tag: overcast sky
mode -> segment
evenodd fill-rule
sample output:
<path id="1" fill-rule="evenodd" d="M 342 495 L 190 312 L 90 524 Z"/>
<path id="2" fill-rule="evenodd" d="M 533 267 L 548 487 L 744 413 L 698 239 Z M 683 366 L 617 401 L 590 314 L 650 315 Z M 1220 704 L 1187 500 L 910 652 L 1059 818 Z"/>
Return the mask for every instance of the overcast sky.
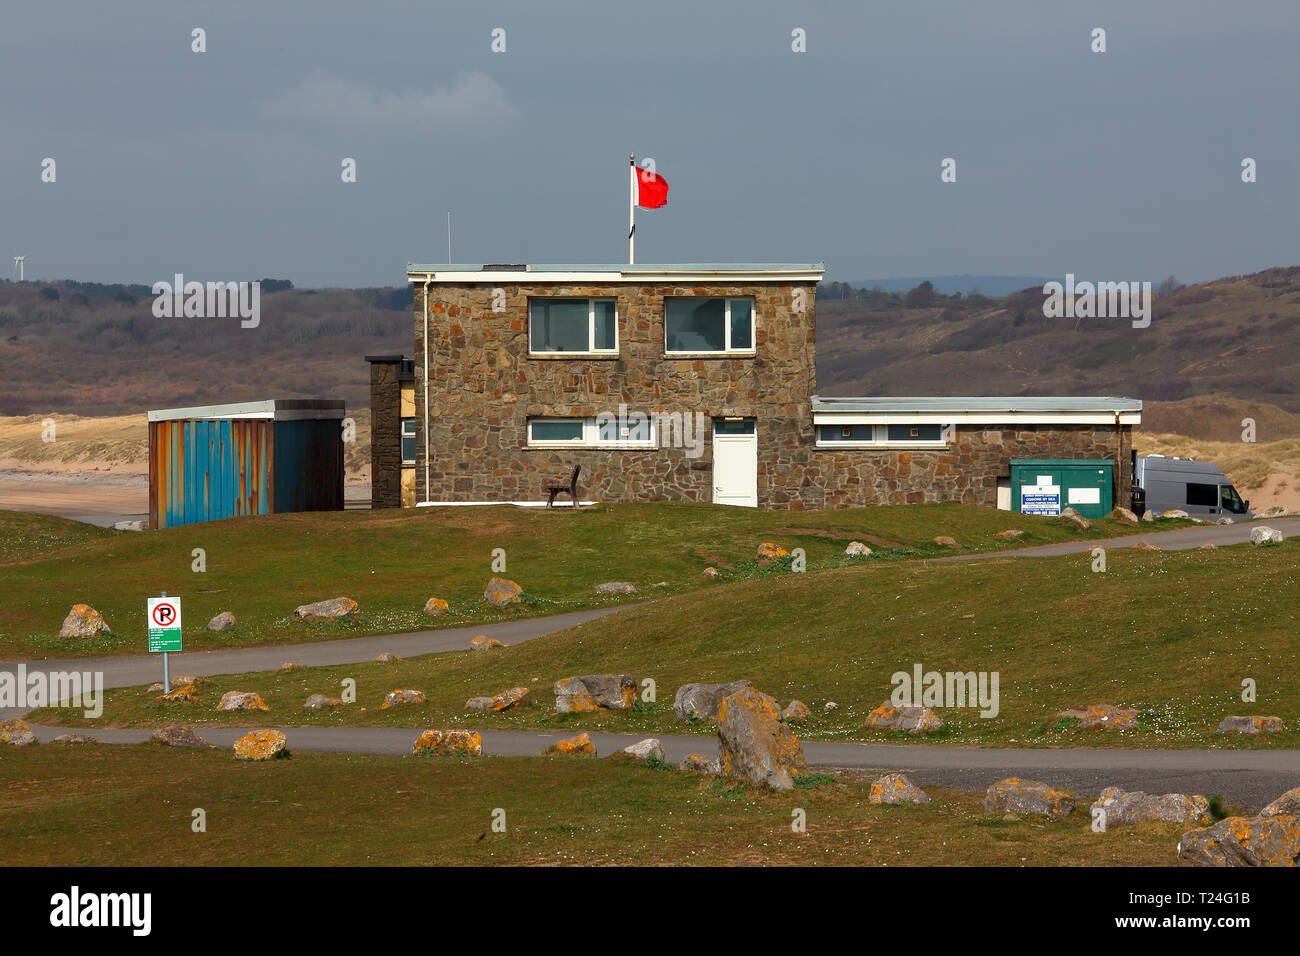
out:
<path id="1" fill-rule="evenodd" d="M 638 212 L 638 262 L 825 262 L 833 279 L 965 273 L 1194 281 L 1300 263 L 1300 5 L 1293 0 L 1232 0 L 777 2 L 770 0 L 518 0 L 330 1 L 44 0 L 5 5 L 0 40 L 0 252 L 27 255 L 27 277 L 151 283 L 180 271 L 197 280 L 287 277 L 300 286 L 400 285 L 406 263 L 446 261 L 445 212 L 452 211 L 455 262 L 626 262 L 627 154 L 651 157 L 672 188 L 666 208 Z M 1258 182 L 1241 182 L 1242 158 L 1257 160 Z M 357 183 L 340 182 L 344 157 L 357 160 Z M 939 181 L 944 157 L 957 160 L 957 182 Z M 1090 52 L 1094 27 L 1106 29 L 1107 53 Z M 191 52 L 193 28 L 206 30 L 207 53 Z M 44 158 L 55 159 L 57 182 L 40 181 Z M 806 30 L 806 53 L 791 51 L 793 29 Z M 505 30 L 505 53 L 491 51 L 493 29 Z"/>

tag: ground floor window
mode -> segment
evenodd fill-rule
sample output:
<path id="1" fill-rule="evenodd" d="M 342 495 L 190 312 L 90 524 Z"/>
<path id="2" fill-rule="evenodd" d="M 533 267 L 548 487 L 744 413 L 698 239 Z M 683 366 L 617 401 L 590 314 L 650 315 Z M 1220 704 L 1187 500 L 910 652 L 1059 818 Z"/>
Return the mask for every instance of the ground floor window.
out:
<path id="1" fill-rule="evenodd" d="M 587 418 L 535 418 L 528 421 L 528 446 L 533 447 L 594 447 L 649 448 L 655 446 L 656 431 L 653 418 L 650 414 L 630 412 L 622 416 L 604 415 Z"/>
<path id="2" fill-rule="evenodd" d="M 414 465 L 416 457 L 416 431 L 414 418 L 402 418 L 400 424 L 402 465 Z"/>
<path id="3" fill-rule="evenodd" d="M 951 427 L 937 424 L 823 424 L 817 426 L 817 447 L 839 448 L 916 447 L 923 448 L 930 447 L 939 448 L 946 447 L 945 430 Z"/>

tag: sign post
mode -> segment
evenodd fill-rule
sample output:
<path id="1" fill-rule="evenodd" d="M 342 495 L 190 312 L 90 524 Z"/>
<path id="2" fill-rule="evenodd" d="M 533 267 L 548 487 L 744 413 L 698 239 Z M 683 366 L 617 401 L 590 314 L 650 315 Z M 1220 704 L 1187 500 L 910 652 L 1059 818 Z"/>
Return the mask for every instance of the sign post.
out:
<path id="1" fill-rule="evenodd" d="M 182 652 L 181 608 L 181 599 L 177 597 L 168 597 L 164 591 L 161 597 L 147 599 L 148 649 L 150 653 L 162 652 L 163 656 L 164 682 L 164 694 L 171 692 L 168 653 L 172 651 Z"/>

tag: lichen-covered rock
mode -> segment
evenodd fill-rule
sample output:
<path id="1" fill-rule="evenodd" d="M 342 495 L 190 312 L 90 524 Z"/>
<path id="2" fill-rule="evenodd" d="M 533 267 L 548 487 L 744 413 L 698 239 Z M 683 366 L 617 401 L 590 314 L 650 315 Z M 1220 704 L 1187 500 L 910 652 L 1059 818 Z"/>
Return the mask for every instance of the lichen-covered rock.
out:
<path id="1" fill-rule="evenodd" d="M 233 628 L 237 626 L 237 622 L 235 616 L 230 611 L 223 611 L 212 617 L 206 626 L 209 631 L 218 632 L 222 632 Z"/>
<path id="2" fill-rule="evenodd" d="M 824 712 L 828 713 L 838 709 L 839 706 L 837 702 L 833 701 L 827 701 L 823 708 Z"/>
<path id="3" fill-rule="evenodd" d="M 71 609 L 62 624 L 59 634 L 59 638 L 91 638 L 111 632 L 104 619 L 98 611 L 86 604 L 76 604 Z"/>
<path id="4" fill-rule="evenodd" d="M 876 780 L 870 785 L 869 798 L 870 804 L 887 804 L 891 805 L 912 804 L 923 804 L 931 802 L 931 798 L 922 790 L 916 786 L 903 773 L 891 773 Z"/>
<path id="5" fill-rule="evenodd" d="M 346 703 L 341 699 L 320 694 L 312 694 L 304 703 L 303 708 L 309 710 L 315 711 L 339 706 L 343 706 Z"/>
<path id="6" fill-rule="evenodd" d="M 1091 529 L 1091 524 L 1078 511 L 1071 507 L 1065 507 L 1057 517 L 1058 522 L 1063 525 L 1073 528 L 1080 531 L 1085 531 Z"/>
<path id="7" fill-rule="evenodd" d="M 231 711 L 246 710 L 269 711 L 269 707 L 257 692 L 249 692 L 229 691 L 224 693 L 217 708 L 218 711 Z"/>
<path id="8" fill-rule="evenodd" d="M 519 706 L 531 706 L 531 695 L 529 689 L 524 687 L 515 687 L 493 696 L 482 696 L 471 698 L 466 702 L 466 709 L 494 712 L 499 712 Z"/>
<path id="9" fill-rule="evenodd" d="M 635 677 L 627 674 L 595 674 L 570 677 L 558 680 L 553 684 L 556 713 L 581 712 L 591 712 L 598 709 L 631 710 L 634 704 L 637 684 Z"/>
<path id="10" fill-rule="evenodd" d="M 866 726 L 873 729 L 890 730 L 901 730 L 910 733 L 924 733 L 940 730 L 943 726 L 943 722 L 931 709 L 918 706 L 910 706 L 900 707 L 887 700 L 868 713 L 866 720 Z"/>
<path id="11" fill-rule="evenodd" d="M 1005 540 L 1014 540 L 1018 539 L 1024 535 L 1024 531 L 1019 529 L 1009 529 L 998 532 L 994 537 Z"/>
<path id="12" fill-rule="evenodd" d="M 648 738 L 621 749 L 611 756 L 619 758 L 630 759 L 645 763 L 653 759 L 660 763 L 666 763 L 666 753 L 658 738 Z"/>
<path id="13" fill-rule="evenodd" d="M 1163 512 L 1158 516 L 1162 519 L 1184 519 L 1190 517 L 1189 513 L 1182 509 L 1171 509 Z"/>
<path id="14" fill-rule="evenodd" d="M 400 662 L 404 659 L 398 656 L 388 652 L 384 652 L 377 656 L 374 660 L 381 663 L 395 663 Z"/>
<path id="15" fill-rule="evenodd" d="M 1197 547 L 1198 550 L 1217 550 L 1217 545 L 1211 542 L 1206 542 Z"/>
<path id="16" fill-rule="evenodd" d="M 951 536 L 941 535 L 934 538 L 934 544 L 941 547 L 954 548 L 961 548 L 960 544 Z"/>
<path id="17" fill-rule="evenodd" d="M 788 722 L 795 722 L 804 720 L 810 717 L 810 710 L 804 703 L 796 699 L 791 701 L 782 713 L 781 720 Z"/>
<path id="18" fill-rule="evenodd" d="M 173 676 L 171 679 L 172 688 L 176 688 L 187 684 L 191 684 L 196 687 L 211 683 L 210 678 L 197 676 Z"/>
<path id="19" fill-rule="evenodd" d="M 476 756 L 482 756 L 482 741 L 480 733 L 462 730 L 444 730 L 430 729 L 423 732 L 414 744 L 412 753 L 417 754 L 455 754 L 460 753 Z"/>
<path id="20" fill-rule="evenodd" d="M 634 594 L 638 593 L 638 589 L 633 583 L 624 581 L 613 581 L 600 584 L 595 588 L 595 593 L 600 595 L 613 594 Z"/>
<path id="21" fill-rule="evenodd" d="M 1106 787 L 1090 808 L 1092 817 L 1096 820 L 1099 810 L 1104 812 L 1105 826 L 1130 825 L 1154 821 L 1174 822 L 1197 825 L 1209 824 L 1208 799 L 1202 795 L 1188 795 L 1177 793 L 1151 795 L 1141 791 L 1126 791 L 1118 787 Z"/>
<path id="22" fill-rule="evenodd" d="M 717 760 L 697 753 L 687 754 L 679 766 L 681 770 L 698 772 L 715 775 L 720 773 L 720 768 Z"/>
<path id="23" fill-rule="evenodd" d="M 430 597 L 427 601 L 423 609 L 423 613 L 430 616 L 440 616 L 449 613 L 449 605 L 447 601 L 441 598 L 435 597 Z"/>
<path id="24" fill-rule="evenodd" d="M 1058 719 L 1074 719 L 1078 721 L 1075 729 L 1101 729 L 1121 731 L 1131 729 L 1136 726 L 1137 711 L 1133 708 L 1103 704 L 1096 704 L 1070 708 L 1057 714 Z"/>
<path id="25" fill-rule="evenodd" d="M 869 556 L 873 553 L 871 548 L 859 541 L 851 541 L 845 549 L 845 555 L 851 557 L 864 557 Z"/>
<path id="26" fill-rule="evenodd" d="M 483 599 L 490 604 L 498 607 L 502 607 L 519 601 L 524 589 L 517 583 L 511 580 L 493 576 L 488 583 L 483 595 Z"/>
<path id="27" fill-rule="evenodd" d="M 1269 544 L 1280 544 L 1283 540 L 1283 535 L 1279 530 L 1266 526 L 1256 526 L 1251 529 L 1250 534 L 1251 544 L 1257 546 Z"/>
<path id="28" fill-rule="evenodd" d="M 757 562 L 759 567 L 769 567 L 775 565 L 781 557 L 789 556 L 790 552 L 772 542 L 763 542 L 759 547 L 757 551 Z"/>
<path id="29" fill-rule="evenodd" d="M 716 567 L 710 566 L 705 568 L 701 575 L 704 579 L 715 580 L 721 578 L 721 572 Z"/>
<path id="30" fill-rule="evenodd" d="M 1300 816 L 1300 787 L 1296 787 L 1284 793 L 1260 811 L 1258 815 L 1262 817 L 1273 816 Z"/>
<path id="31" fill-rule="evenodd" d="M 1229 817 L 1209 827 L 1193 830 L 1183 834 L 1178 845 L 1178 860 L 1181 865 L 1225 867 L 1254 866 L 1272 867 L 1300 865 L 1300 816 L 1262 816 L 1257 818 Z"/>
<path id="32" fill-rule="evenodd" d="M 678 720 L 711 719 L 717 716 L 719 706 L 723 698 L 744 688 L 753 687 L 749 680 L 743 679 L 731 682 L 715 684 L 695 683 L 683 685 L 677 689 L 673 706 L 674 712 Z"/>
<path id="33" fill-rule="evenodd" d="M 595 756 L 597 752 L 595 746 L 586 732 L 573 737 L 563 739 L 541 751 L 542 756 L 555 754 L 568 755 L 586 755 Z"/>
<path id="34" fill-rule="evenodd" d="M 479 635 L 472 639 L 469 646 L 472 651 L 485 651 L 497 648 L 501 648 L 505 645 L 499 640 L 482 635 Z"/>
<path id="35" fill-rule="evenodd" d="M 1139 524 L 1139 518 L 1134 512 L 1127 508 L 1116 506 L 1107 516 L 1108 518 L 1135 526 Z"/>
<path id="36" fill-rule="evenodd" d="M 194 683 L 186 683 L 168 692 L 158 696 L 154 699 L 165 705 L 190 705 L 198 703 L 197 692 Z"/>
<path id="37" fill-rule="evenodd" d="M 381 706 L 381 710 L 387 710 L 398 706 L 424 703 L 426 699 L 424 694 L 418 690 L 406 689 L 396 689 L 387 694 Z"/>
<path id="38" fill-rule="evenodd" d="M 36 742 L 36 738 L 29 723 L 21 719 L 0 720 L 0 744 L 6 744 L 14 746 L 25 746 Z"/>
<path id="39" fill-rule="evenodd" d="M 1288 509 L 1282 505 L 1275 505 L 1258 512 L 1259 517 L 1276 517 L 1288 515 Z"/>
<path id="40" fill-rule="evenodd" d="M 722 774 L 776 790 L 788 790 L 794 787 L 793 776 L 808 769 L 801 745 L 789 728 L 780 718 L 780 707 L 775 699 L 750 687 L 745 687 L 723 698 L 718 708 L 719 762 Z"/>
<path id="41" fill-rule="evenodd" d="M 258 730 L 250 733 L 236 741 L 233 748 L 237 758 L 243 760 L 262 761 L 280 758 L 286 758 L 290 756 L 287 746 L 287 738 L 282 732 L 274 730 Z"/>
<path id="42" fill-rule="evenodd" d="M 294 618 L 313 623 L 321 623 L 339 619 L 352 614 L 359 608 L 357 602 L 347 597 L 340 597 L 296 607 Z"/>
<path id="43" fill-rule="evenodd" d="M 183 724 L 169 724 L 158 729 L 151 736 L 152 741 L 170 746 L 216 749 L 213 745 L 200 736 L 190 726 Z"/>
<path id="44" fill-rule="evenodd" d="M 1075 805 L 1074 797 L 1066 791 L 1041 782 L 1010 776 L 988 787 L 984 803 L 986 812 L 1038 814 L 1056 818 L 1066 816 L 1073 812 Z"/>
<path id="45" fill-rule="evenodd" d="M 1221 734 L 1234 733 L 1253 735 L 1264 733 L 1274 733 L 1282 731 L 1284 727 L 1282 718 L 1275 716 L 1248 715 L 1250 716 L 1230 716 L 1221 721 L 1217 728 L 1216 732 Z"/>
<path id="46" fill-rule="evenodd" d="M 1160 547 L 1146 540 L 1140 540 L 1134 546 L 1136 550 L 1149 551 L 1155 551 L 1157 552 L 1162 550 Z"/>
<path id="47" fill-rule="evenodd" d="M 306 669 L 304 664 L 296 662 L 284 662 L 279 669 L 282 672 L 292 672 Z"/>
<path id="48" fill-rule="evenodd" d="M 102 742 L 97 738 L 85 734 L 77 733 L 63 734 L 53 738 L 53 743 L 86 744 L 99 744 Z"/>

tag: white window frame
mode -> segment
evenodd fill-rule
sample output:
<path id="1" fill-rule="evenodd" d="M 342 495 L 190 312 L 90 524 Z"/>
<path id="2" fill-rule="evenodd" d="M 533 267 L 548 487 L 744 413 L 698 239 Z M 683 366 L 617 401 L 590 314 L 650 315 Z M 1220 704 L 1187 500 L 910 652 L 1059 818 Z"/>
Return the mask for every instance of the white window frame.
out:
<path id="1" fill-rule="evenodd" d="M 574 357 L 601 356 L 617 357 L 620 353 L 618 297 L 614 296 L 575 296 L 558 295 L 554 296 L 532 296 L 528 297 L 526 322 L 528 331 L 530 356 L 567 358 Z M 548 300 L 585 300 L 588 304 L 588 348 L 584 351 L 546 351 L 534 349 L 532 340 L 531 307 L 533 302 Z M 599 349 L 595 347 L 595 306 L 596 302 L 612 302 L 614 306 L 614 348 Z"/>
<path id="2" fill-rule="evenodd" d="M 942 437 L 950 425 L 940 425 L 940 439 L 932 441 L 917 439 L 909 439 L 890 441 L 887 436 L 890 425 L 909 424 L 913 427 L 935 423 L 905 423 L 873 424 L 861 422 L 845 422 L 840 424 L 824 422 L 816 425 L 817 431 L 816 448 L 828 449 L 944 449 L 951 443 Z M 821 428 L 838 428 L 868 425 L 872 428 L 873 439 L 869 441 L 825 440 L 821 437 Z"/>
<path id="3" fill-rule="evenodd" d="M 418 444 L 416 430 L 416 421 L 414 417 L 407 417 L 399 420 L 399 454 L 405 444 L 406 439 L 410 439 L 415 442 L 416 452 L 418 455 Z M 414 456 L 408 460 L 403 453 L 401 457 L 401 466 L 409 466 L 417 464 Z M 410 431 L 409 435 L 405 432 L 409 424 Z"/>
<path id="4" fill-rule="evenodd" d="M 639 441 L 620 440 L 612 441 L 601 441 L 599 435 L 599 425 L 595 417 L 559 416 L 542 416 L 527 419 L 527 448 L 548 448 L 553 449 L 568 448 L 619 449 L 652 449 L 658 447 L 658 426 L 657 417 L 651 413 L 646 413 L 650 434 L 648 439 Z M 571 423 L 579 420 L 583 426 L 581 439 L 559 441 L 534 439 L 532 429 L 533 423 L 549 423 L 556 422 Z"/>
<path id="5" fill-rule="evenodd" d="M 664 306 L 664 351 L 666 356 L 701 356 L 752 355 L 756 354 L 757 336 L 757 296 L 736 296 L 706 295 L 704 296 L 666 296 Z M 670 350 L 668 343 L 669 330 L 667 324 L 668 300 L 717 299 L 724 299 L 724 336 L 725 348 L 721 351 L 679 350 Z M 751 329 L 750 341 L 751 345 L 745 348 L 732 348 L 731 343 L 731 313 L 732 301 L 746 301 L 750 303 Z"/>

